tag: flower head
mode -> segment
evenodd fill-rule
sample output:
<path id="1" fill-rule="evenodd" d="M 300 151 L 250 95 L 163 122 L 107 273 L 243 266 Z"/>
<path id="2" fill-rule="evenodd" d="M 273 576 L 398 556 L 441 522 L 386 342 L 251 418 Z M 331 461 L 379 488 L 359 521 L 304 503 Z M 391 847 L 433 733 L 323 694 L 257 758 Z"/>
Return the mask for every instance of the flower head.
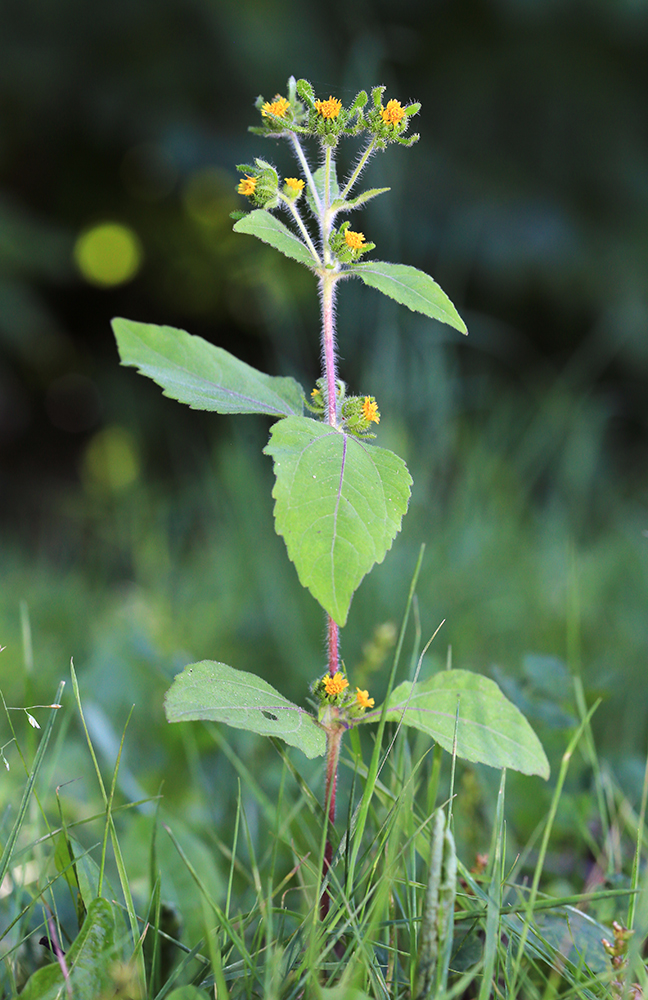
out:
<path id="1" fill-rule="evenodd" d="M 378 424 L 380 421 L 380 415 L 376 401 L 373 397 L 365 396 L 362 406 L 362 414 L 365 420 L 369 423 L 374 422 Z"/>
<path id="2" fill-rule="evenodd" d="M 362 250 L 365 244 L 365 238 L 363 233 L 350 231 L 352 230 L 347 229 L 344 234 L 346 245 L 352 250 Z"/>
<path id="3" fill-rule="evenodd" d="M 335 697 L 343 692 L 348 685 L 348 682 L 341 672 L 337 671 L 333 676 L 326 677 L 324 681 L 324 686 L 326 694 L 330 697 Z"/>
<path id="4" fill-rule="evenodd" d="M 342 105 L 340 100 L 331 96 L 325 101 L 315 100 L 314 105 L 316 110 L 323 118 L 330 119 L 337 118 L 340 113 Z"/>
<path id="5" fill-rule="evenodd" d="M 290 194 L 300 194 L 304 187 L 304 180 L 295 178 L 285 178 L 285 182 L 286 186 L 290 189 Z"/>
<path id="6" fill-rule="evenodd" d="M 357 704 L 361 709 L 372 708 L 374 707 L 375 702 L 374 698 L 369 698 L 367 690 L 362 690 L 356 687 L 356 700 Z"/>
<path id="7" fill-rule="evenodd" d="M 252 176 L 247 176 L 240 181 L 237 189 L 238 193 L 245 196 L 250 197 L 254 194 L 257 183 L 257 178 Z"/>
<path id="8" fill-rule="evenodd" d="M 282 118 L 284 117 L 290 106 L 289 100 L 277 94 L 273 102 L 266 102 L 262 105 L 261 112 L 262 116 L 266 116 L 273 115 Z"/>
<path id="9" fill-rule="evenodd" d="M 384 123 L 394 125 L 398 124 L 405 117 L 406 112 L 398 100 L 391 99 L 384 108 L 380 111 L 380 115 Z"/>

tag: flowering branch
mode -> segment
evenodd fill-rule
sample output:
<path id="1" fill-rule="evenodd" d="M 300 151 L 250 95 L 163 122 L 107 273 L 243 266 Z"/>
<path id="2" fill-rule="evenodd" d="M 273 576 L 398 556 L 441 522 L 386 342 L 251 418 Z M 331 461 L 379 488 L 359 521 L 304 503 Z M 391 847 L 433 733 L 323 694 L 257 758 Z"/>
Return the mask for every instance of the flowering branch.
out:
<path id="1" fill-rule="evenodd" d="M 369 98 L 362 90 L 349 108 L 344 108 L 339 98 L 317 99 L 308 81 L 290 79 L 287 98 L 277 94 L 272 102 L 257 101 L 264 127 L 254 130 L 275 138 L 289 138 L 306 180 L 287 177 L 281 191 L 277 171 L 269 163 L 256 159 L 256 167 L 241 166 L 245 176 L 237 189 L 259 207 L 270 211 L 281 204 L 288 209 L 313 260 L 312 269 L 318 278 L 321 315 L 321 342 L 322 374 L 307 405 L 333 428 L 344 431 L 343 457 L 347 451 L 348 436 L 369 437 L 369 427 L 380 419 L 376 400 L 370 396 L 345 397 L 345 383 L 338 381 L 336 362 L 335 296 L 337 282 L 345 275 L 345 265 L 353 264 L 373 248 L 362 232 L 352 231 L 348 221 L 335 230 L 333 224 L 339 209 L 331 206 L 340 199 L 335 178 L 335 149 L 340 138 L 367 130 L 372 134 L 341 193 L 343 202 L 376 149 L 384 149 L 388 142 L 412 142 L 402 137 L 410 116 L 418 111 L 418 104 L 405 109 L 397 100 L 382 104 L 383 87 L 373 88 L 373 110 L 365 116 L 363 110 Z M 340 665 L 338 623 L 327 613 L 327 672 L 312 688 L 320 700 L 320 723 L 326 731 L 326 759 L 325 800 L 328 810 L 328 825 L 334 827 L 338 765 L 342 735 L 352 720 L 374 705 L 367 692 L 359 689 L 355 698 L 347 692 L 348 682 Z M 297 133 L 318 137 L 323 155 L 323 181 L 319 189 Z M 310 206 L 314 211 L 321 241 L 321 254 L 317 250 L 296 204 L 306 183 L 311 195 Z M 332 861 L 332 843 L 327 829 L 322 878 L 326 878 Z M 320 901 L 320 917 L 325 918 L 331 900 L 326 887 Z"/>
<path id="2" fill-rule="evenodd" d="M 367 163 L 370 157 L 377 147 L 377 140 L 375 135 L 368 144 L 365 150 L 359 160 L 349 179 L 340 194 L 340 198 L 345 200 Z"/>
<path id="3" fill-rule="evenodd" d="M 308 186 L 318 211 L 321 212 L 321 204 L 318 192 L 306 157 L 297 135 L 291 132 L 290 138 L 307 180 Z"/>
<path id="4" fill-rule="evenodd" d="M 303 221 L 293 198 L 287 197 L 280 193 L 279 197 L 282 202 L 288 209 L 291 213 L 300 230 L 309 249 L 317 265 L 321 266 L 321 259 L 313 243 L 309 233 Z M 287 184 L 289 179 L 285 179 Z M 300 183 L 303 185 L 303 181 Z"/>

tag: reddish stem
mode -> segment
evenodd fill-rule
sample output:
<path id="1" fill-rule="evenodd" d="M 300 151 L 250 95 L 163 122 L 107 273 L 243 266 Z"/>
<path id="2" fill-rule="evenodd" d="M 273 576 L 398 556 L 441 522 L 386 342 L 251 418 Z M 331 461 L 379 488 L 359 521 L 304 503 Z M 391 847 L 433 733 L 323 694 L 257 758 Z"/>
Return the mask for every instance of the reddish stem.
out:
<path id="1" fill-rule="evenodd" d="M 328 825 L 330 829 L 335 824 L 337 776 L 340 747 L 343 731 L 342 726 L 334 725 L 327 730 L 327 760 L 326 771 L 325 800 L 328 805 Z M 332 841 L 327 834 L 322 872 L 323 880 L 330 870 L 333 854 Z M 330 897 L 328 886 L 323 892 L 320 901 L 320 919 L 324 919 L 329 911 Z"/>
<path id="2" fill-rule="evenodd" d="M 322 357 L 326 387 L 326 418 L 329 425 L 337 428 L 337 379 L 335 349 L 335 313 L 334 309 L 335 291 L 337 278 L 331 273 L 322 273 L 320 279 L 321 314 L 322 318 Z M 334 723 L 327 731 L 327 758 L 326 769 L 325 802 L 328 806 L 328 828 L 334 827 L 338 762 L 343 728 Z M 328 615 L 327 632 L 328 675 L 333 677 L 339 668 L 339 626 Z M 323 863 L 322 878 L 326 878 L 332 863 L 333 851 L 331 839 L 327 832 Z M 328 887 L 323 890 L 320 902 L 320 919 L 324 919 L 329 911 L 330 896 Z"/>
<path id="3" fill-rule="evenodd" d="M 328 653 L 328 670 L 331 677 L 339 670 L 339 627 L 335 621 L 328 615 L 327 639 Z"/>

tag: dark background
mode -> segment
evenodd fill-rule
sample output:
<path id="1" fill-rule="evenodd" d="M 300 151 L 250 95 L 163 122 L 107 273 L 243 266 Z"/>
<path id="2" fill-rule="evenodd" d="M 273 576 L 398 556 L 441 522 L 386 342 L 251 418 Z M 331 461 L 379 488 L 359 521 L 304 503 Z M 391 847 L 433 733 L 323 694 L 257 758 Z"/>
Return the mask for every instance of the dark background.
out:
<path id="1" fill-rule="evenodd" d="M 288 75 L 310 79 L 318 96 L 351 100 L 358 89 L 386 83 L 386 99 L 421 100 L 420 143 L 410 150 L 394 146 L 370 163 L 366 183 L 393 187 L 352 223 L 378 245 L 374 256 L 415 265 L 438 279 L 469 325 L 468 338 L 407 312 L 365 287 L 344 286 L 338 315 L 342 373 L 354 390 L 376 394 L 383 414 L 378 442 L 406 456 L 416 480 L 411 509 L 394 550 L 358 592 L 342 648 L 350 668 L 377 624 L 399 620 L 420 542 L 427 546 L 418 606 L 424 640 L 447 617 L 436 655 L 462 666 L 516 676 L 533 702 L 543 685 L 522 670 L 525 655 L 541 653 L 583 671 L 588 692 L 608 699 L 597 724 L 608 753 L 640 754 L 645 739 L 646 525 L 648 418 L 647 264 L 648 260 L 648 4 L 639 0 L 451 0 L 304 4 L 243 0 L 123 0 L 98 6 L 83 0 L 3 0 L 0 10 L 0 413 L 3 666 L 8 684 L 26 657 L 25 628 L 29 621 L 40 679 L 62 676 L 71 655 L 112 708 L 130 702 L 139 657 L 166 679 L 183 661 L 206 656 L 286 680 L 287 693 L 299 698 L 321 665 L 322 615 L 299 585 L 271 528 L 271 464 L 259 455 L 267 434 L 265 421 L 196 413 L 162 397 L 157 387 L 119 365 L 109 322 L 114 315 L 177 326 L 203 336 L 272 374 L 293 374 L 308 387 L 318 375 L 318 308 L 311 276 L 250 238 L 232 234 L 229 212 L 240 207 L 235 166 L 259 154 L 294 174 L 286 149 L 245 131 L 258 120 L 253 99 L 283 93 Z M 81 232 L 106 220 L 129 226 L 142 244 L 142 267 L 131 281 L 107 289 L 86 282 L 74 262 L 74 246 Z M 340 155 L 348 165 L 356 154 L 353 144 Z"/>

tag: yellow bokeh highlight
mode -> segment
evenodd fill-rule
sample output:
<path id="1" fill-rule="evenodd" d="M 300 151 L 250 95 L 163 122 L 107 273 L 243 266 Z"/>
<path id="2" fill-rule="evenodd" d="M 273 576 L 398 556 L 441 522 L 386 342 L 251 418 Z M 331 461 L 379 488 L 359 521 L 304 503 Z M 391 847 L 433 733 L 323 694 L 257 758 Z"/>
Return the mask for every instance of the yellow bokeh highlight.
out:
<path id="1" fill-rule="evenodd" d="M 83 456 L 82 467 L 82 475 L 85 485 L 90 491 L 111 494 L 121 493 L 138 478 L 140 471 L 140 464 L 136 442 L 131 433 L 123 427 L 112 425 L 101 430 L 92 437 Z"/>
<path id="2" fill-rule="evenodd" d="M 141 243 L 136 233 L 129 227 L 123 224 L 114 222 L 105 222 L 91 227 L 79 235 L 74 247 L 74 259 L 82 275 L 89 283 L 102 287 L 113 287 L 129 281 L 136 275 L 142 265 L 143 255 Z"/>
<path id="3" fill-rule="evenodd" d="M 204 227 L 223 229 L 230 226 L 229 212 L 239 207 L 238 201 L 233 197 L 231 175 L 219 169 L 210 167 L 195 171 L 187 180 L 182 195 L 185 210 L 193 221 Z M 241 192 L 247 194 L 253 192 Z"/>

